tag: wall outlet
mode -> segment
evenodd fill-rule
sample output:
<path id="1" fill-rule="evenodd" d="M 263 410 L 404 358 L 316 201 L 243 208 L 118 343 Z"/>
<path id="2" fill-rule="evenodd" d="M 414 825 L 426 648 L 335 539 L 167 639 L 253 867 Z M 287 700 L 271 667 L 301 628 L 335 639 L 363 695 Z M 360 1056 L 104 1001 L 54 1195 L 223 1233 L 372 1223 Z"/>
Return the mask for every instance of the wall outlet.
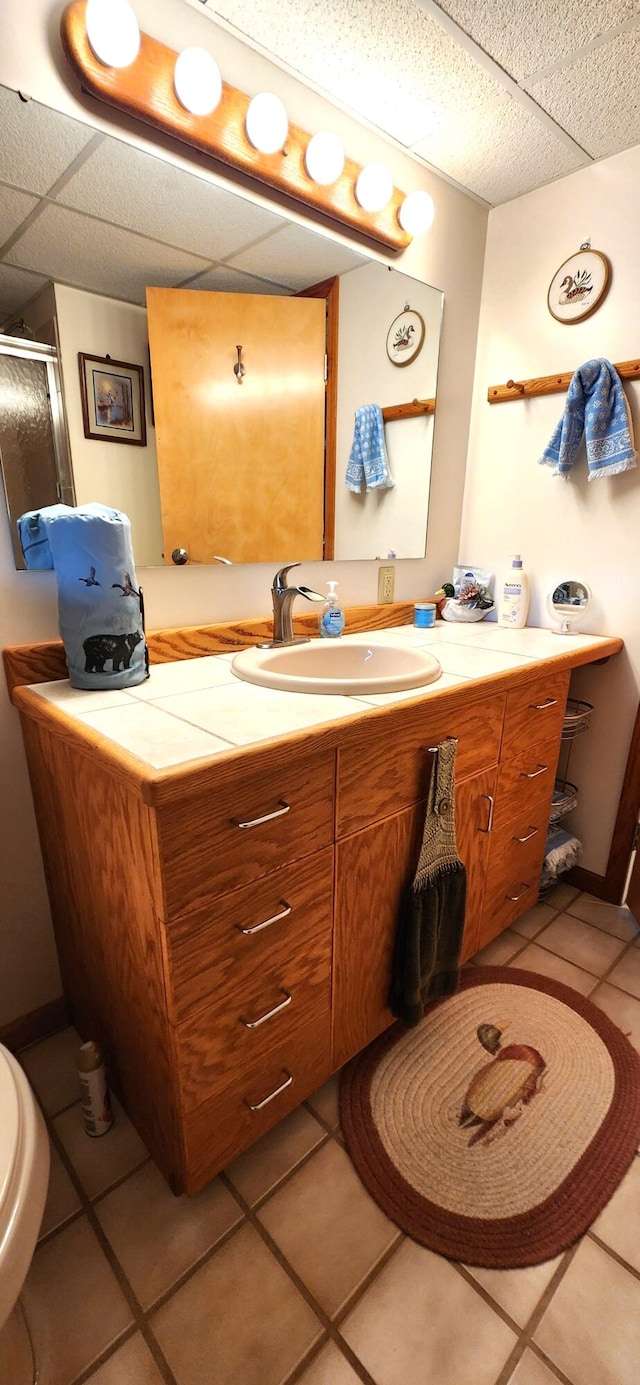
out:
<path id="1" fill-rule="evenodd" d="M 394 599 L 394 592 L 395 572 L 394 565 L 380 567 L 378 573 L 378 603 L 391 603 Z"/>

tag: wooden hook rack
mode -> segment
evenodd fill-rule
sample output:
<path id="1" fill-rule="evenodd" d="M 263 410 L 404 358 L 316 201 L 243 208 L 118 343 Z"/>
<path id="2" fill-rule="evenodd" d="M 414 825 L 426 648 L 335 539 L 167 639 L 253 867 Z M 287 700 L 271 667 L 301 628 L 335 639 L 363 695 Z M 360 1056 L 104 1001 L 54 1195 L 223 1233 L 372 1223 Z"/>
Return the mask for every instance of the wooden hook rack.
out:
<path id="1" fill-rule="evenodd" d="M 487 394 L 488 402 L 492 404 L 530 397 L 537 397 L 566 391 L 575 372 L 571 371 L 560 374 L 521 381 L 508 380 L 506 384 L 490 387 Z M 640 379 L 640 359 L 615 364 L 615 369 L 622 380 Z"/>
<path id="2" fill-rule="evenodd" d="M 432 399 L 422 400 L 415 399 L 410 402 L 382 408 L 382 416 L 385 423 L 402 419 L 435 414 L 436 399 Z"/>

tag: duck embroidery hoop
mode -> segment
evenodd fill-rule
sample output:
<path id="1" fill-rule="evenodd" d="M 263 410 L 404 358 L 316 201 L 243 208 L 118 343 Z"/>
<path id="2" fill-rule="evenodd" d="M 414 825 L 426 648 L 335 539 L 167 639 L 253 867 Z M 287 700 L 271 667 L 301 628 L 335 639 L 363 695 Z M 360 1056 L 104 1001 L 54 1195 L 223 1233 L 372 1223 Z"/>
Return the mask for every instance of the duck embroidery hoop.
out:
<path id="1" fill-rule="evenodd" d="M 600 306 L 608 290 L 611 274 L 610 262 L 602 252 L 591 249 L 589 241 L 582 243 L 579 251 L 564 261 L 556 272 L 549 286 L 547 304 L 550 313 L 559 323 L 568 324 L 585 320 Z"/>
<path id="2" fill-rule="evenodd" d="M 394 318 L 387 332 L 386 347 L 388 358 L 395 366 L 402 367 L 409 365 L 418 355 L 422 348 L 425 337 L 425 325 L 424 320 L 419 312 L 410 309 L 409 303 L 405 303 L 404 310 Z"/>

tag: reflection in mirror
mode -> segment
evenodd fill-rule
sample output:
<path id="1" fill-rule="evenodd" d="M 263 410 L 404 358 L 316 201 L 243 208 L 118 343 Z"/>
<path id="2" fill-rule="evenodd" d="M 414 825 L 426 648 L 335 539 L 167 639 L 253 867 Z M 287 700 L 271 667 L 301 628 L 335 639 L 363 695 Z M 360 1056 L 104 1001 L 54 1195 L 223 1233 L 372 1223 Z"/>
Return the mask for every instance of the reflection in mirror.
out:
<path id="1" fill-rule="evenodd" d="M 393 489 L 352 493 L 344 486 L 356 410 L 372 402 L 383 408 L 435 397 L 443 294 L 351 248 L 288 221 L 284 216 L 150 154 L 0 87 L 0 195 L 3 211 L 0 239 L 0 329 L 22 316 L 34 341 L 57 348 L 69 440 L 70 468 L 58 467 L 56 497 L 80 505 L 96 498 L 126 512 L 131 519 L 137 566 L 170 563 L 173 548 L 190 549 L 182 539 L 167 542 L 156 462 L 156 424 L 172 401 L 152 396 L 145 293 L 147 287 L 198 290 L 198 296 L 260 295 L 294 302 L 312 286 L 339 279 L 339 351 L 327 398 L 333 401 L 320 448 L 324 464 L 321 483 L 322 528 L 307 552 L 300 549 L 300 515 L 307 505 L 304 478 L 311 474 L 304 439 L 300 446 L 300 489 L 292 508 L 293 532 L 278 537 L 275 562 L 318 557 L 422 557 L 425 549 L 434 417 L 428 413 L 384 425 Z M 84 436 L 78 361 L 79 352 L 143 367 L 148 430 L 146 447 Z M 225 524 L 208 533 L 202 554 L 189 555 L 188 561 L 211 562 L 227 557 L 233 526 L 260 532 L 266 503 L 259 430 L 249 444 L 237 433 L 236 456 L 250 454 L 252 516 L 237 519 L 232 486 Z M 388 359 L 386 334 L 407 305 L 425 319 L 425 343 L 402 370 Z M 232 404 L 249 396 L 250 354 L 240 334 L 225 342 Z M 282 436 L 289 430 L 287 375 L 271 372 Z M 40 494 L 26 455 L 20 459 L 30 509 L 49 501 L 49 489 Z M 212 466 L 209 493 L 197 501 L 215 519 L 220 480 Z M 179 476 L 183 491 L 189 490 L 189 462 L 197 439 L 181 450 Z M 15 535 L 15 520 L 25 504 L 5 486 Z M 260 550 L 248 544 L 234 561 L 260 561 Z M 234 372 L 240 342 L 245 376 Z M 295 350 L 290 351 L 289 369 L 295 376 Z M 0 439 L 5 477 L 5 447 Z"/>
<path id="2" fill-rule="evenodd" d="M 592 596 L 591 590 L 586 583 L 566 578 L 558 583 L 547 596 L 547 606 L 550 614 L 557 623 L 554 627 L 554 633 L 566 635 L 579 632 Z"/>

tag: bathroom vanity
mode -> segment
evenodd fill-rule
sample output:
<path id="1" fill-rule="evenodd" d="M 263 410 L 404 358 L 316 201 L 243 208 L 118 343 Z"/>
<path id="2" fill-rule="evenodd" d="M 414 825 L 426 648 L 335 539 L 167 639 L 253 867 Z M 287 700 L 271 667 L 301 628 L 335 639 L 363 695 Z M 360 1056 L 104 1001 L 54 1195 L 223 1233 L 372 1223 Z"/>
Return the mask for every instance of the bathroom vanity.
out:
<path id="1" fill-rule="evenodd" d="M 299 697 L 241 684 L 231 674 L 229 651 L 255 642 L 262 632 L 249 625 L 150 635 L 151 678 L 144 688 L 109 694 L 75 693 L 62 681 L 59 646 L 5 651 L 9 685 L 21 716 L 66 995 L 78 1031 L 104 1046 L 111 1079 L 147 1146 L 176 1191 L 195 1192 L 393 1021 L 386 1002 L 400 897 L 417 864 L 434 745 L 456 736 L 456 815 L 459 855 L 468 869 L 468 898 L 463 957 L 468 959 L 535 902 L 571 669 L 613 656 L 623 647 L 620 639 L 588 636 L 560 640 L 545 630 L 499 631 L 495 625 L 469 628 L 440 624 L 418 636 L 442 662 L 443 677 L 421 690 L 375 697 Z M 408 619 L 407 608 L 371 608 L 371 623 Z M 419 634 L 406 626 L 385 638 L 411 641 Z"/>

